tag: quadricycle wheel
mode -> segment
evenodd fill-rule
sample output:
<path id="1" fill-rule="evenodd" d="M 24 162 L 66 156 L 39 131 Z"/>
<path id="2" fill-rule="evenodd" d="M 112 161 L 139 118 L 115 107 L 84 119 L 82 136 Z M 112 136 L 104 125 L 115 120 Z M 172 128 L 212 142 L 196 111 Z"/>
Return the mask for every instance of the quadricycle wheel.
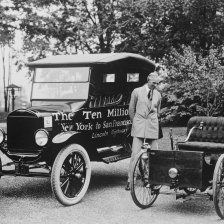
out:
<path id="1" fill-rule="evenodd" d="M 132 169 L 131 170 L 130 184 L 131 190 L 131 195 L 134 202 L 137 206 L 143 209 L 150 207 L 155 201 L 157 199 L 161 186 L 150 185 L 148 179 L 149 181 L 149 166 L 146 152 L 142 151 L 137 154 L 137 155 L 134 160 Z"/>
<path id="2" fill-rule="evenodd" d="M 216 212 L 221 219 L 224 219 L 224 154 L 222 154 L 219 158 L 216 164 L 213 176 L 213 200 Z"/>

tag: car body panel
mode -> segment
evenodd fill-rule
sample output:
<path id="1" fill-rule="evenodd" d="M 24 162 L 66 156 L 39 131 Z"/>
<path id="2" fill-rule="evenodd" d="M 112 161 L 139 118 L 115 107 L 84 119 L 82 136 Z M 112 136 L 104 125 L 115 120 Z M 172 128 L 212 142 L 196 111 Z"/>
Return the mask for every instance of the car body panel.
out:
<path id="1" fill-rule="evenodd" d="M 155 70 L 155 64 L 151 61 L 144 57 L 136 54 L 126 53 L 108 53 L 108 54 L 74 55 L 59 55 L 35 61 L 27 64 L 34 72 L 31 99 L 31 107 L 26 109 L 19 109 L 9 114 L 8 119 L 8 134 L 6 150 L 3 150 L 11 159 L 17 162 L 22 158 L 25 162 L 40 161 L 45 161 L 51 164 L 62 147 L 67 144 L 77 143 L 84 147 L 88 153 L 92 161 L 96 161 L 113 162 L 130 157 L 131 153 L 130 147 L 132 140 L 130 133 L 131 122 L 128 113 L 128 109 L 131 93 L 134 88 L 141 86 L 147 82 L 147 77 L 149 73 Z M 45 129 L 49 135 L 49 140 L 46 146 L 42 147 L 36 145 L 34 135 L 38 129 Z M 70 92 L 66 97 L 66 93 Z"/>
<path id="2" fill-rule="evenodd" d="M 171 168 L 176 168 L 178 171 L 178 175 L 176 179 L 175 178 L 176 183 L 175 184 L 181 188 L 188 187 L 200 189 L 204 186 L 203 180 L 205 179 L 203 175 L 206 170 L 204 159 L 204 153 L 196 151 L 179 151 L 151 150 L 149 157 L 150 175 L 149 179 L 151 184 L 159 184 L 171 186 L 174 183 L 170 177 L 168 173 Z"/>

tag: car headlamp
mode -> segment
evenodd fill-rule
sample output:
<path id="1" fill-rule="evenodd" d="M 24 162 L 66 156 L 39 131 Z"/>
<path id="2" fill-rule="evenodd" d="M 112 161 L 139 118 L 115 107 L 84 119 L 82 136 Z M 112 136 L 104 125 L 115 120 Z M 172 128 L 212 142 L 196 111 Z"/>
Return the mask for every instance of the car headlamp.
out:
<path id="1" fill-rule="evenodd" d="M 1 127 L 0 130 L 0 145 L 5 141 L 5 137 L 6 135 L 3 129 Z"/>
<path id="2" fill-rule="evenodd" d="M 168 173 L 171 179 L 172 178 L 173 179 L 177 177 L 178 174 L 178 170 L 175 168 L 171 168 L 171 170 L 170 168 Z"/>
<path id="3" fill-rule="evenodd" d="M 49 137 L 49 133 L 44 129 L 40 129 L 36 131 L 35 136 L 35 141 L 38 146 L 44 146 L 48 143 Z"/>

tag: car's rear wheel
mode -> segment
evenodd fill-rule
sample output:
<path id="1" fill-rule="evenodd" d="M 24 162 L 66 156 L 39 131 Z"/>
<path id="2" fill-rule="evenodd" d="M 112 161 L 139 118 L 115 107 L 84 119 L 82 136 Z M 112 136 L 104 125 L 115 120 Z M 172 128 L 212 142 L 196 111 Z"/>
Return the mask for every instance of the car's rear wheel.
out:
<path id="1" fill-rule="evenodd" d="M 57 156 L 55 160 L 52 168 L 51 181 L 52 190 L 57 200 L 62 204 L 67 206 L 69 205 L 73 205 L 79 202 L 84 196 L 88 188 L 90 180 L 91 175 L 91 171 L 90 160 L 88 155 L 85 149 L 81 146 L 76 144 L 72 144 L 62 149 Z"/>
<path id="2" fill-rule="evenodd" d="M 224 219 L 224 154 L 222 154 L 219 158 L 216 164 L 213 176 L 213 199 L 216 212 L 221 219 Z"/>
<path id="3" fill-rule="evenodd" d="M 130 186 L 131 188 L 131 195 L 134 202 L 137 206 L 144 209 L 149 207 L 154 203 L 158 196 L 161 186 L 156 186 L 150 185 L 148 182 L 149 168 L 148 160 L 144 159 L 145 152 L 140 152 L 136 157 L 133 163 L 133 166 L 131 170 Z"/>

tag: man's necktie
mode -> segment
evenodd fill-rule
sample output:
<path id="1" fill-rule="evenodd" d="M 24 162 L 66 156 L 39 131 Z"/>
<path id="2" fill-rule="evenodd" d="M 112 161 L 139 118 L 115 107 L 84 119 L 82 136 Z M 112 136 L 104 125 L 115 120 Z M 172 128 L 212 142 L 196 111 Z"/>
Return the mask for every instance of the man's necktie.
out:
<path id="1" fill-rule="evenodd" d="M 152 90 L 149 90 L 148 95 L 148 99 L 151 100 L 152 100 Z"/>

